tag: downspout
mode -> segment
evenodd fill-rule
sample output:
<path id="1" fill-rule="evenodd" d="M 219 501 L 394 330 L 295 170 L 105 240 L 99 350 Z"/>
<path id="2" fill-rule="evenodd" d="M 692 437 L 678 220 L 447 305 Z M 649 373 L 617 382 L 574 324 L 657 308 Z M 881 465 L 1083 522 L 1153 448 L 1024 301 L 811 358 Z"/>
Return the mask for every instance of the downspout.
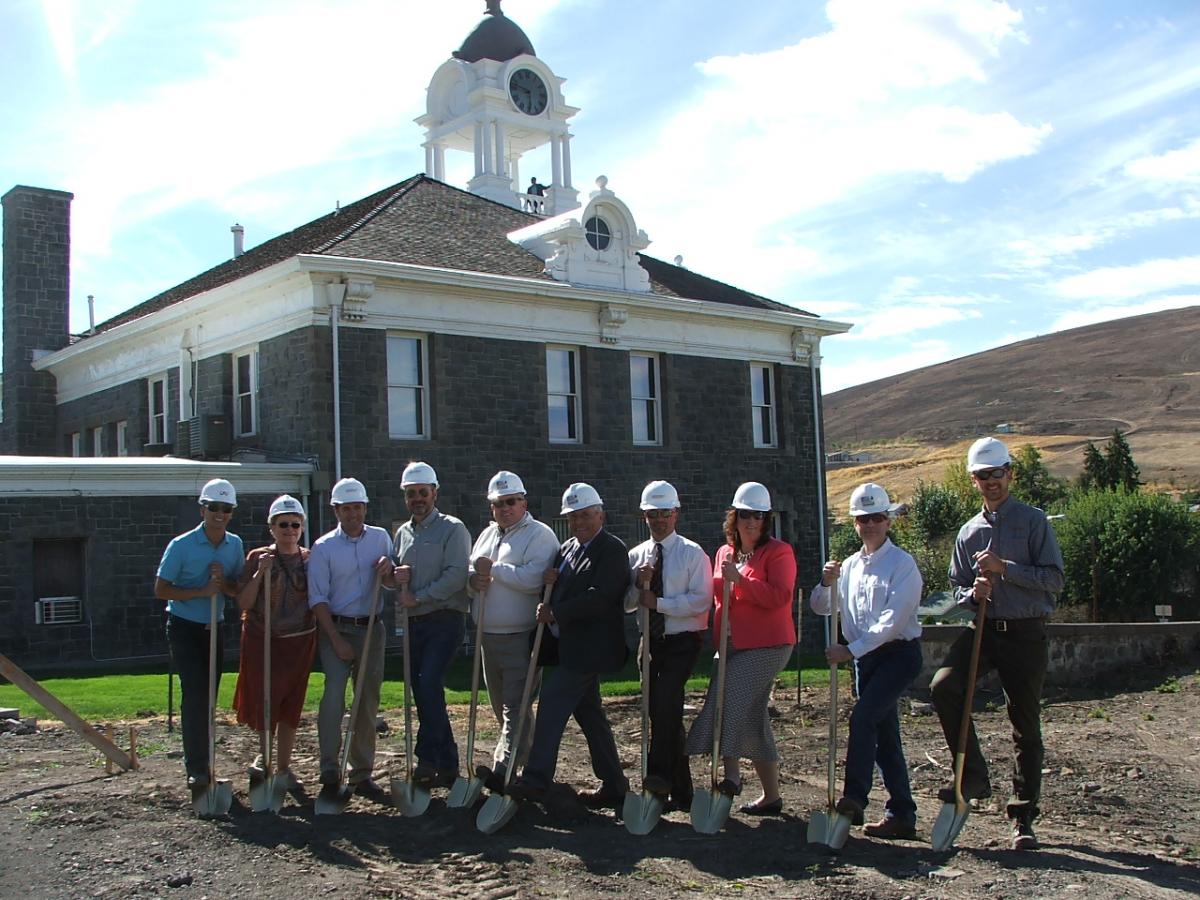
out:
<path id="1" fill-rule="evenodd" d="M 338 321 L 341 307 L 347 288 L 345 284 L 327 284 L 328 295 L 330 303 L 330 314 L 332 349 L 333 421 L 334 445 L 334 473 L 335 481 L 342 478 L 340 411 L 340 365 Z"/>
<path id="2" fill-rule="evenodd" d="M 811 377 L 815 452 L 814 459 L 816 478 L 818 512 L 819 554 L 818 566 L 822 566 L 828 557 L 826 534 L 826 519 L 827 511 L 822 422 L 818 381 L 817 375 L 821 359 L 819 352 L 820 336 L 809 332 L 806 336 L 809 341 L 809 360 Z M 826 646 L 837 637 L 828 634 L 832 617 L 823 617 L 825 622 L 826 636 Z"/>

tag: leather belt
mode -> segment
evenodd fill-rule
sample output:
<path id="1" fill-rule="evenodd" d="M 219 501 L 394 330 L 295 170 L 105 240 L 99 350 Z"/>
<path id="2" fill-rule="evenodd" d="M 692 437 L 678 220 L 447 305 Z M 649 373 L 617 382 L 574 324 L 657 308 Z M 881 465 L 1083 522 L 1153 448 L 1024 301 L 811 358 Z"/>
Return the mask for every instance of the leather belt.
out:
<path id="1" fill-rule="evenodd" d="M 352 625 L 358 627 L 366 627 L 370 620 L 369 616 L 356 617 L 333 614 L 332 618 L 336 623 L 341 624 Z"/>
<path id="2" fill-rule="evenodd" d="M 986 619 L 986 626 L 999 633 L 1005 633 L 1011 631 L 1018 631 L 1036 625 L 1043 625 L 1045 620 L 1044 617 L 1025 617 L 1027 618 L 1007 619 Z"/>

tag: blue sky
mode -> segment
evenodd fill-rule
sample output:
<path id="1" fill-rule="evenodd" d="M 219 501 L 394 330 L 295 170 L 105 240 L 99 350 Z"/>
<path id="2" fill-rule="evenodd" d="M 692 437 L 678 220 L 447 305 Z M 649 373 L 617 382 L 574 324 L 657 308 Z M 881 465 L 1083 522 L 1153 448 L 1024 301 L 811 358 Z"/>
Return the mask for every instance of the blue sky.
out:
<path id="1" fill-rule="evenodd" d="M 1200 302 L 1200 5 L 1190 0 L 1057 0 L 1038 4 L 1009 0 L 741 0 L 504 0 L 504 12 L 527 32 L 540 56 L 566 81 L 564 94 L 581 111 L 572 121 L 574 182 L 584 194 L 602 173 L 652 240 L 649 253 L 818 314 L 855 323 L 853 332 L 824 342 L 824 385 L 831 390 L 1076 325 Z M 0 192 L 18 183 L 73 191 L 72 330 L 86 329 L 88 293 L 101 320 L 229 257 L 233 222 L 244 225 L 249 247 L 424 169 L 419 116 L 430 77 L 482 16 L 484 0 L 198 1 L 190 4 L 129 0 L 8 0 L 0 5 L 0 110 Z M 549 180 L 548 156 L 523 159 L 521 173 Z M 464 186 L 471 160 L 449 158 L 448 181 Z"/>

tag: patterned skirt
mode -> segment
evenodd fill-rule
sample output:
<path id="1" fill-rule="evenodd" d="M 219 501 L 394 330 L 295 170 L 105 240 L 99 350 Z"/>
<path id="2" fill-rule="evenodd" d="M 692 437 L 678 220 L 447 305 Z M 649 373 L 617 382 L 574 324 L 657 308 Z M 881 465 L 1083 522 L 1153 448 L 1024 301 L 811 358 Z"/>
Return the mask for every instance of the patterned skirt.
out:
<path id="1" fill-rule="evenodd" d="M 721 755 L 763 762 L 775 762 L 779 757 L 771 729 L 768 707 L 774 680 L 787 664 L 792 654 L 793 644 L 744 650 L 729 648 L 722 719 Z M 712 748 L 717 682 L 714 672 L 703 708 L 695 720 L 687 737 L 686 748 L 688 755 L 710 754 Z"/>
<path id="2" fill-rule="evenodd" d="M 308 680 L 315 656 L 317 633 L 313 631 L 286 637 L 275 636 L 272 640 L 271 663 L 272 724 L 282 723 L 293 728 L 298 727 L 305 700 Z M 262 731 L 264 726 L 263 681 L 264 662 L 262 633 L 249 630 L 243 622 L 239 671 L 233 699 L 233 707 L 236 711 L 238 724 L 245 724 L 257 731 Z"/>

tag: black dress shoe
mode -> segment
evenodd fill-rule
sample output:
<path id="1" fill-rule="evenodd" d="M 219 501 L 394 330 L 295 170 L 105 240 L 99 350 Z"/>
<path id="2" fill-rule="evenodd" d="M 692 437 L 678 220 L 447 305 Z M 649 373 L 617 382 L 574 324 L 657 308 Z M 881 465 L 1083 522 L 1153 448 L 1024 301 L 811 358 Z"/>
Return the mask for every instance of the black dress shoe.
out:
<path id="1" fill-rule="evenodd" d="M 509 785 L 506 795 L 516 800 L 521 801 L 542 802 L 546 796 L 546 789 L 523 780 L 519 779 Z"/>
<path id="2" fill-rule="evenodd" d="M 963 798 L 967 801 L 989 799 L 992 795 L 992 789 L 990 783 L 972 784 L 964 781 L 962 788 Z M 938 790 L 938 799 L 944 803 L 956 804 L 954 785 L 952 784 Z"/>
<path id="3" fill-rule="evenodd" d="M 752 816 L 777 816 L 782 814 L 783 804 L 781 797 L 773 801 L 767 802 L 761 801 L 745 804 L 740 807 L 740 811 L 744 814 Z"/>
<path id="4" fill-rule="evenodd" d="M 726 778 L 717 784 L 717 790 L 721 793 L 731 798 L 740 795 L 742 787 L 740 781 L 736 781 Z"/>
<path id="5" fill-rule="evenodd" d="M 584 806 L 593 809 L 611 808 L 616 809 L 620 808 L 624 802 L 625 790 L 610 789 L 607 785 L 595 790 L 585 790 L 577 792 L 577 796 Z"/>
<path id="6" fill-rule="evenodd" d="M 475 775 L 492 794 L 504 794 L 504 777 L 499 773 L 484 765 L 478 765 L 475 770 Z"/>

